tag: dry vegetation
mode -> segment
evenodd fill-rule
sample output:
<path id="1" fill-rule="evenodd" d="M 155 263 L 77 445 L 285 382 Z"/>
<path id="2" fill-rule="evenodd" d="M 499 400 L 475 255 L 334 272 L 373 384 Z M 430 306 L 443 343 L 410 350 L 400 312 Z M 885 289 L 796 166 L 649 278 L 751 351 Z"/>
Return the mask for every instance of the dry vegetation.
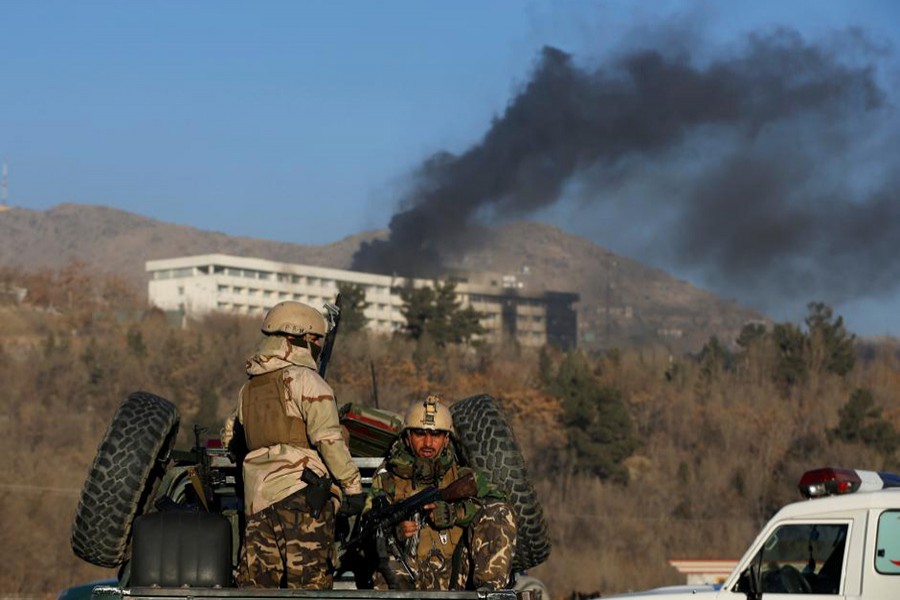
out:
<path id="1" fill-rule="evenodd" d="M 560 599 L 575 591 L 611 593 L 682 581 L 666 560 L 678 557 L 738 557 L 759 527 L 780 505 L 797 497 L 795 485 L 804 469 L 831 464 L 895 469 L 893 447 L 832 439 L 826 432 L 838 425 L 840 412 L 856 388 L 869 389 L 892 433 L 898 422 L 900 371 L 897 348 L 887 343 L 869 349 L 848 374 L 839 376 L 822 367 L 821 352 L 804 354 L 808 376 L 788 388 L 778 384 L 771 348 L 759 343 L 728 365 L 689 357 L 673 357 L 663 348 L 644 348 L 584 357 L 594 383 L 622 394 L 639 446 L 625 462 L 627 483 L 591 476 L 570 449 L 571 432 L 564 429 L 565 399 L 554 395 L 546 379 L 570 357 L 504 348 L 443 350 L 401 339 L 354 336 L 339 340 L 329 376 L 342 402 L 373 402 L 376 388 L 380 406 L 397 410 L 429 390 L 453 399 L 486 392 L 499 397 L 510 415 L 549 519 L 554 546 L 550 561 L 533 570 Z M 219 427 L 243 380 L 242 367 L 257 337 L 257 320 L 218 316 L 182 329 L 173 327 L 161 313 L 143 310 L 133 293 L 114 279 L 91 275 L 79 264 L 57 272 L 0 274 L 0 293 L 11 283 L 31 290 L 23 305 L 0 304 L 0 396 L 4 409 L 0 418 L 0 477 L 1 595 L 22 594 L 52 596 L 60 589 L 114 573 L 79 562 L 69 549 L 69 530 L 81 485 L 97 445 L 114 410 L 129 392 L 143 388 L 176 401 L 182 413 L 183 446 L 191 424 Z"/>

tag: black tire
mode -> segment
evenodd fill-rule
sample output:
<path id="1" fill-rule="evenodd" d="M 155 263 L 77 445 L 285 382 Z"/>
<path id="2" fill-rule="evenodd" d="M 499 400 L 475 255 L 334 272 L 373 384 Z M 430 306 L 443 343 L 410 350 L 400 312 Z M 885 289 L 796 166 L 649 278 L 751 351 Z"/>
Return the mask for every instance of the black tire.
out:
<path id="1" fill-rule="evenodd" d="M 152 491 L 159 479 L 177 433 L 179 418 L 177 408 L 164 398 L 145 392 L 135 392 L 128 396 L 115 414 L 100 445 L 81 494 L 72 530 L 71 544 L 75 554 L 87 562 L 103 567 L 116 567 L 126 560 L 133 520 L 146 509 Z"/>
<path id="2" fill-rule="evenodd" d="M 541 506 L 527 474 L 525 463 L 511 428 L 493 397 L 487 395 L 478 395 L 456 402 L 450 408 L 457 436 L 465 462 L 481 471 L 496 485 L 506 492 L 516 516 L 518 540 L 512 569 L 516 571 L 529 569 L 545 561 L 549 555 L 551 546 L 548 529 Z"/>

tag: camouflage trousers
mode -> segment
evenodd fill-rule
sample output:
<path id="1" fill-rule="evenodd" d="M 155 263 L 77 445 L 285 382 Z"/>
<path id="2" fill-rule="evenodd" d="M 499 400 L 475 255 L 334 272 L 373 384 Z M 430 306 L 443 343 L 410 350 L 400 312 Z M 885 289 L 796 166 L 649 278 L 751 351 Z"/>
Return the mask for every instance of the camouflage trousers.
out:
<path id="1" fill-rule="evenodd" d="M 517 532 L 513 512 L 508 504 L 501 502 L 493 502 L 485 505 L 465 531 L 459 543 L 464 546 L 457 551 L 457 546 L 450 549 L 453 554 L 448 556 L 433 552 L 417 557 L 407 556 L 406 561 L 416 578 L 411 577 L 399 559 L 392 557 L 388 560 L 389 577 L 397 589 L 436 590 L 465 589 L 504 589 L 509 581 L 512 561 L 517 541 Z M 383 573 L 376 573 L 374 581 L 376 589 L 386 589 L 390 587 Z M 457 581 L 452 581 L 454 554 L 458 555 Z"/>
<path id="2" fill-rule="evenodd" d="M 334 507 L 331 502 L 327 502 L 318 518 L 313 518 L 309 511 L 304 491 L 300 491 L 248 517 L 245 532 L 245 536 L 235 580 L 239 587 L 319 589 L 332 589 L 333 542 L 334 538 Z"/>

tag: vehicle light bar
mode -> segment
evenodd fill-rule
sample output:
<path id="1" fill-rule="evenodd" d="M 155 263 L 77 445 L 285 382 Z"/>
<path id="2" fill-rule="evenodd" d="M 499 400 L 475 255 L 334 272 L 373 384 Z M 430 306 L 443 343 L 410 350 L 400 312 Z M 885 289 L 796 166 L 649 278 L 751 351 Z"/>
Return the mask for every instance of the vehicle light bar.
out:
<path id="1" fill-rule="evenodd" d="M 870 471 L 834 468 L 823 468 L 805 472 L 801 478 L 799 489 L 802 495 L 807 498 L 813 498 L 827 496 L 879 490 L 894 487 L 900 487 L 900 475 Z"/>

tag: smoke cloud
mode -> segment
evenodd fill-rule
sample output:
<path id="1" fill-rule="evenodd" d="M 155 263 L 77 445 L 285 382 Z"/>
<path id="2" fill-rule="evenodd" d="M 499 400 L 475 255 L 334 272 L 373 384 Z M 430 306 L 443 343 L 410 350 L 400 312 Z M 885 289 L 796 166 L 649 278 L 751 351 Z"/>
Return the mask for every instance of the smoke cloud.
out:
<path id="1" fill-rule="evenodd" d="M 810 43 L 793 30 L 779 30 L 750 36 L 737 53 L 701 58 L 678 44 L 624 51 L 595 69 L 579 68 L 569 54 L 547 46 L 537 60 L 531 77 L 478 143 L 459 155 L 439 154 L 423 162 L 391 222 L 389 239 L 363 245 L 354 258 L 354 269 L 428 277 L 442 274 L 445 260 L 476 240 L 482 224 L 543 213 L 563 202 L 577 207 L 579 233 L 588 233 L 599 245 L 625 246 L 631 255 L 697 274 L 709 286 L 763 306 L 783 301 L 822 299 L 835 302 L 894 291 L 900 281 L 900 170 L 900 128 L 878 70 L 890 56 L 855 30 L 826 42 Z"/>

